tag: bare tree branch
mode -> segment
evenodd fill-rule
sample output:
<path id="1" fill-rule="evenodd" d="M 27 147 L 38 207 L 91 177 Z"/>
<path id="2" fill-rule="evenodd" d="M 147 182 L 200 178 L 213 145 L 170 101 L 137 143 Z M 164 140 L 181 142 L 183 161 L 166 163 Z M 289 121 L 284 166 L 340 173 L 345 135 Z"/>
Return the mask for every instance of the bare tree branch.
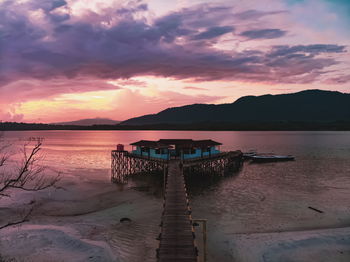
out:
<path id="1" fill-rule="evenodd" d="M 45 168 L 41 166 L 37 163 L 40 158 L 38 154 L 41 149 L 42 143 L 40 139 L 33 147 L 29 154 L 27 150 L 27 145 L 24 146 L 23 153 L 24 156 L 22 161 L 22 165 L 20 166 L 16 175 L 7 178 L 3 176 L 2 185 L 0 185 L 0 196 L 8 195 L 3 192 L 11 188 L 15 189 L 19 189 L 27 191 L 37 191 L 45 189 L 51 187 L 55 187 L 55 185 L 60 179 L 60 174 L 52 178 L 46 178 L 42 173 Z"/>
<path id="2" fill-rule="evenodd" d="M 9 146 L 10 148 L 10 144 L 6 144 L 4 140 L 3 139 L 3 135 L 4 134 L 0 133 L 0 167 L 4 166 L 6 161 L 9 159 L 10 155 L 6 150 Z"/>
<path id="3" fill-rule="evenodd" d="M 34 208 L 32 207 L 21 219 L 13 222 L 8 222 L 7 224 L 0 226 L 0 230 L 7 227 L 20 224 L 25 222 L 29 221 L 29 217 L 31 214 Z"/>
<path id="4" fill-rule="evenodd" d="M 55 176 L 47 177 L 44 172 L 46 167 L 39 165 L 42 158 L 39 153 L 41 152 L 43 138 L 30 138 L 28 143 L 25 143 L 22 150 L 23 159 L 19 162 L 20 164 L 16 172 L 3 171 L 4 168 L 10 156 L 6 151 L 7 147 L 4 142 L 2 134 L 0 134 L 0 197 L 11 197 L 11 189 L 27 191 L 40 191 L 52 187 L 58 189 L 62 188 L 56 185 L 60 178 L 60 172 Z M 23 218 L 17 221 L 13 221 L 1 226 L 0 229 L 10 226 L 19 224 L 28 221 L 30 214 L 32 213 L 33 207 L 23 217 Z M 34 140 L 35 144 L 28 150 Z"/>

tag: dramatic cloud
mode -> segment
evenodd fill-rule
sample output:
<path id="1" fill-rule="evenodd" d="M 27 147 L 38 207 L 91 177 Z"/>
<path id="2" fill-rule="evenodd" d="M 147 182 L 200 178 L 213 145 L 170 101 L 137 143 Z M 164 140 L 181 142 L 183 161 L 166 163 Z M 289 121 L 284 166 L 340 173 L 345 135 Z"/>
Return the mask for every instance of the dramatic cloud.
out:
<path id="1" fill-rule="evenodd" d="M 145 90 L 151 93 L 154 86 L 170 93 L 153 93 L 154 99 L 129 92 L 128 98 L 136 100 L 142 106 L 157 104 L 157 96 L 168 95 L 169 99 L 160 99 L 163 108 L 182 100 L 188 102 L 215 100 L 217 92 L 215 88 L 196 87 L 207 81 L 215 81 L 220 84 L 234 82 L 225 86 L 259 85 L 284 84 L 282 85 L 329 83 L 345 84 L 349 82 L 347 71 L 349 55 L 347 51 L 348 40 L 344 38 L 344 34 L 332 28 L 331 32 L 323 32 L 320 24 L 317 29 L 304 27 L 309 21 L 300 20 L 297 3 L 290 5 L 283 0 L 276 0 L 273 4 L 265 5 L 268 1 L 246 2 L 225 0 L 220 4 L 205 3 L 191 6 L 185 2 L 181 3 L 182 8 L 170 2 L 166 4 L 168 11 L 164 11 L 157 1 L 147 3 L 141 0 L 93 0 L 89 1 L 77 0 L 23 0 L 19 1 L 1 0 L 0 5 L 0 106 L 1 115 L 9 119 L 21 119 L 22 113 L 15 112 L 20 104 L 32 101 L 50 99 L 66 94 L 80 94 L 86 92 L 107 92 L 125 88 L 130 90 L 120 90 L 119 94 L 125 94 L 130 91 Z M 174 84 L 162 87 L 148 81 L 153 77 L 157 79 L 170 79 L 179 83 L 178 87 Z M 320 15 L 317 21 L 326 24 L 338 25 L 339 21 L 332 16 Z M 192 96 L 200 90 L 206 95 L 201 97 Z M 324 5 L 324 0 L 316 5 Z M 333 34 L 341 40 L 333 39 Z M 151 6 L 157 10 L 150 10 Z M 232 92 L 226 96 L 232 96 Z"/>
<path id="2" fill-rule="evenodd" d="M 278 38 L 284 36 L 286 33 L 287 32 L 279 29 L 261 29 L 259 30 L 251 30 L 242 32 L 240 35 L 246 37 L 250 39 L 269 39 Z"/>
<path id="3" fill-rule="evenodd" d="M 276 82 L 289 82 L 295 80 L 291 77 L 303 78 L 305 82 L 310 81 L 310 72 L 314 73 L 336 63 L 333 58 L 317 58 L 317 54 L 345 52 L 345 46 L 331 45 L 285 46 L 277 47 L 266 53 L 256 50 L 236 52 L 219 50 L 207 44 L 197 43 L 215 38 L 233 31 L 233 25 L 221 25 L 235 19 L 228 20 L 232 15 L 231 8 L 207 5 L 201 5 L 171 13 L 149 22 L 142 13 L 147 10 L 147 5 L 136 2 L 128 7 L 120 6 L 114 10 L 103 11 L 78 17 L 69 12 L 69 5 L 64 1 L 35 1 L 31 0 L 21 4 L 11 1 L 2 2 L 0 8 L 2 41 L 1 46 L 1 57 L 2 69 L 0 73 L 0 84 L 5 85 L 18 80 L 31 78 L 45 80 L 59 78 L 74 79 L 92 77 L 103 79 L 129 78 L 133 76 L 148 75 L 171 77 L 179 79 L 188 78 L 203 80 L 234 79 L 247 81 L 254 80 Z M 252 39 L 263 38 L 273 38 L 283 36 L 286 32 L 277 28 L 246 31 L 241 34 Z M 280 12 L 263 13 L 251 11 L 237 15 L 238 19 L 245 19 L 252 16 L 272 15 Z M 297 70 L 294 66 L 308 71 Z M 115 20 L 111 13 L 118 17 Z M 195 45 L 191 40 L 197 40 Z"/>

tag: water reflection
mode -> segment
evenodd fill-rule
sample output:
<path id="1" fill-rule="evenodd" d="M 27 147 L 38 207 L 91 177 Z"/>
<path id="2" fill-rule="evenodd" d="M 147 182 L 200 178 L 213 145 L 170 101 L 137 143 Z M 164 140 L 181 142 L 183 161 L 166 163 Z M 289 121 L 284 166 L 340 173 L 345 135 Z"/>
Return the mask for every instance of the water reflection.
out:
<path id="1" fill-rule="evenodd" d="M 163 188 L 163 174 L 132 176 L 126 186 L 110 185 L 110 169 L 111 159 L 110 152 L 119 143 L 127 145 L 142 139 L 154 140 L 172 138 L 210 139 L 223 143 L 222 150 L 237 150 L 248 151 L 253 148 L 259 152 L 271 152 L 281 154 L 291 154 L 296 156 L 296 162 L 274 163 L 258 165 L 245 164 L 239 172 L 226 177 L 194 175 L 186 176 L 187 188 L 190 194 L 193 217 L 208 219 L 209 241 L 209 253 L 218 255 L 233 251 L 233 247 L 227 245 L 238 238 L 237 234 L 288 231 L 332 227 L 349 226 L 350 216 L 349 200 L 350 184 L 350 132 L 219 132 L 175 131 L 31 131 L 27 132 L 5 132 L 5 138 L 14 141 L 28 137 L 45 137 L 44 145 L 45 163 L 51 168 L 61 170 L 67 185 L 67 191 L 55 201 L 66 201 L 56 205 L 65 209 L 70 201 L 79 201 L 74 206 L 82 206 L 91 201 L 91 210 L 95 210 L 96 205 L 103 205 L 101 211 L 85 216 L 78 216 L 74 218 L 67 218 L 67 224 L 78 223 L 82 224 L 95 225 L 100 223 L 104 228 L 103 235 L 109 242 L 116 254 L 121 254 L 123 261 L 137 261 L 141 257 L 146 257 L 145 261 L 154 261 L 154 248 L 158 243 L 155 239 L 159 232 L 159 224 L 162 206 Z M 130 226 L 120 225 L 119 219 L 126 216 L 132 219 Z M 96 191 L 102 190 L 112 187 L 106 197 L 97 196 Z M 324 211 L 321 215 L 309 210 L 308 205 Z M 81 190 L 86 185 L 86 195 L 80 196 Z M 232 261 L 232 259 L 214 259 L 211 261 Z M 138 196 L 124 196 L 133 191 Z M 54 207 L 50 201 L 46 207 L 52 209 Z M 69 183 L 72 177 L 79 182 Z M 137 208 L 131 206 L 138 203 Z"/>
<path id="2" fill-rule="evenodd" d="M 239 175 L 239 171 L 236 171 L 224 176 L 223 174 L 219 173 L 206 174 L 198 173 L 185 174 L 185 180 L 188 193 L 189 194 L 193 197 L 194 197 L 198 195 L 204 194 L 208 191 L 211 191 L 218 187 L 219 184 L 224 182 L 227 178 L 237 176 Z"/>
<path id="3" fill-rule="evenodd" d="M 152 172 L 154 173 L 142 174 L 137 174 L 130 176 L 129 181 L 129 186 L 130 188 L 147 194 L 158 198 L 163 198 L 164 194 L 164 176 L 163 172 Z"/>
<path id="4" fill-rule="evenodd" d="M 225 176 L 220 173 L 202 174 L 204 173 L 184 173 L 187 191 L 188 194 L 193 197 L 214 189 L 221 182 L 223 182 L 229 177 L 239 176 L 239 170 Z M 130 176 L 129 181 L 128 188 L 151 195 L 158 198 L 163 198 L 164 194 L 164 176 L 163 172 L 152 172 L 154 173 L 142 174 L 138 174 Z"/>

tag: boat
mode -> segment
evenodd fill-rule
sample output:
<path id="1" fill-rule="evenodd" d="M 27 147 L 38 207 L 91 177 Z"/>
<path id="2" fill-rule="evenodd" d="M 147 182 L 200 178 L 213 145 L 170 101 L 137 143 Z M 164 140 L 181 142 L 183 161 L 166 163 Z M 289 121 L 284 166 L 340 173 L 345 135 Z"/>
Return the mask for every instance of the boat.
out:
<path id="1" fill-rule="evenodd" d="M 255 155 L 250 157 L 250 159 L 254 162 L 269 162 L 286 161 L 291 161 L 295 160 L 295 157 L 291 155 Z"/>
<path id="2" fill-rule="evenodd" d="M 243 154 L 243 158 L 246 159 L 244 160 L 249 159 L 253 156 L 257 155 L 257 152 L 254 150 L 250 150 L 252 151 L 244 152 Z"/>

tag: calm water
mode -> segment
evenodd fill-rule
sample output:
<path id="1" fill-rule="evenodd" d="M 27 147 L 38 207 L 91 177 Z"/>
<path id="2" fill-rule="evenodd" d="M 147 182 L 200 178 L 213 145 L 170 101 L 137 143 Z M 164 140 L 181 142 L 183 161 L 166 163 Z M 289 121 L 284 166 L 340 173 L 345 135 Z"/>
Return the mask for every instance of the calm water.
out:
<path id="1" fill-rule="evenodd" d="M 109 180 L 110 164 L 110 152 L 119 143 L 127 145 L 140 139 L 157 140 L 163 138 L 213 139 L 222 143 L 221 151 L 241 149 L 243 151 L 254 150 L 267 153 L 290 154 L 296 156 L 296 161 L 280 163 L 252 164 L 246 162 L 239 173 L 207 184 L 199 182 L 190 185 L 194 218 L 208 218 L 209 242 L 209 252 L 212 260 L 230 261 L 235 251 L 226 244 L 234 238 L 234 234 L 245 233 L 293 231 L 323 228 L 330 228 L 350 226 L 350 209 L 348 204 L 350 197 L 350 132 L 239 132 L 159 131 L 33 131 L 29 132 L 5 132 L 5 138 L 15 141 L 29 137 L 44 137 L 45 164 L 70 175 L 80 172 L 85 179 Z M 312 206 L 324 211 L 323 217 L 309 210 L 307 206 Z M 145 198 L 152 197 L 145 191 Z"/>

